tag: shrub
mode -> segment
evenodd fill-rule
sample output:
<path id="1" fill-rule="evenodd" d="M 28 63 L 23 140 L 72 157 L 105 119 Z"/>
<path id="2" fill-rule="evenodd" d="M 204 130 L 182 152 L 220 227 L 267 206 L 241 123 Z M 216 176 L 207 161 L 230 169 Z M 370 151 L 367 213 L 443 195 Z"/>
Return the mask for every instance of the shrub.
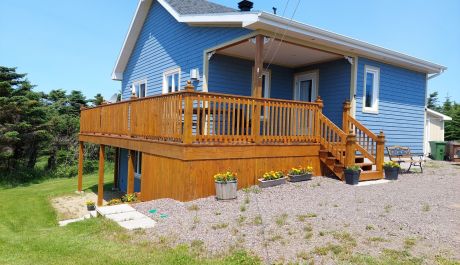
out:
<path id="1" fill-rule="evenodd" d="M 214 176 L 214 180 L 218 182 L 220 182 L 235 181 L 237 178 L 237 173 L 235 172 L 228 171 L 223 173 L 218 173 L 215 175 Z"/>
<path id="2" fill-rule="evenodd" d="M 122 204 L 122 203 L 121 199 L 115 198 L 113 199 L 112 199 L 106 204 L 110 206 L 112 205 L 115 205 Z"/>
<path id="3" fill-rule="evenodd" d="M 393 161 L 387 161 L 389 162 L 385 162 L 383 165 L 384 168 L 399 168 L 402 166 L 398 165 L 400 164 Z"/>
<path id="4" fill-rule="evenodd" d="M 86 206 L 91 206 L 89 207 L 95 206 L 95 202 L 90 200 L 86 202 Z"/>
<path id="5" fill-rule="evenodd" d="M 353 166 L 348 166 L 346 169 L 346 170 L 351 171 L 359 171 L 361 170 L 360 166 L 356 165 L 351 165 Z"/>
<path id="6" fill-rule="evenodd" d="M 263 179 L 264 181 L 273 180 L 279 179 L 284 177 L 283 172 L 279 171 L 268 171 L 270 172 L 266 172 L 263 176 Z"/>
<path id="7" fill-rule="evenodd" d="M 131 193 L 133 194 L 126 194 L 122 196 L 121 201 L 124 202 L 130 203 L 135 202 L 139 201 L 138 200 L 136 193 Z"/>
<path id="8" fill-rule="evenodd" d="M 289 175 L 297 175 L 310 174 L 313 172 L 313 168 L 312 166 L 308 166 L 305 168 L 301 166 L 299 166 L 296 168 L 294 167 L 289 170 Z"/>

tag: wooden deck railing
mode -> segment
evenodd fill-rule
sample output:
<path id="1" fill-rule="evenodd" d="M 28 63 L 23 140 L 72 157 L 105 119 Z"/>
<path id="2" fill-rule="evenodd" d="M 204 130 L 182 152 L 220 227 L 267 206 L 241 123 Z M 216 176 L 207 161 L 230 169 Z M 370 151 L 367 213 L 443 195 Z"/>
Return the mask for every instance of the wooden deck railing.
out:
<path id="1" fill-rule="evenodd" d="M 98 106 L 92 108 L 82 109 L 80 132 L 84 134 L 95 134 L 116 135 L 128 137 L 150 139 L 160 141 L 180 142 L 188 144 L 195 143 L 201 144 L 212 143 L 284 143 L 317 142 L 317 135 L 316 126 L 318 126 L 319 112 L 323 105 L 316 103 L 274 99 L 269 99 L 193 91 L 193 86 L 187 86 L 185 90 L 179 92 L 136 99 Z"/>

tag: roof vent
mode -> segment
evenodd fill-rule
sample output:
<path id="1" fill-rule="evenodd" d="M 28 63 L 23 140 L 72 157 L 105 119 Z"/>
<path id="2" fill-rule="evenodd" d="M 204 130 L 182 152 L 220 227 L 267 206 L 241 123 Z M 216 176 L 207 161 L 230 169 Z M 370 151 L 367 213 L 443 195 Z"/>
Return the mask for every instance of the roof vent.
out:
<path id="1" fill-rule="evenodd" d="M 253 2 L 245 0 L 242 1 L 238 3 L 238 7 L 240 10 L 241 11 L 251 11 L 251 10 L 253 7 Z"/>

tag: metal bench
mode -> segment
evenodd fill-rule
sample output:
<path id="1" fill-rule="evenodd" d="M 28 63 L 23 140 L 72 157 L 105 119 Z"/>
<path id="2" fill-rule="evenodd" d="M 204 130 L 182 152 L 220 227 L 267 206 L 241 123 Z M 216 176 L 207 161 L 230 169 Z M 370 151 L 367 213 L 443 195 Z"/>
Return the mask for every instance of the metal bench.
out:
<path id="1" fill-rule="evenodd" d="M 412 154 L 409 147 L 397 146 L 389 146 L 391 147 L 387 147 L 388 155 L 390 160 L 397 163 L 401 166 L 401 163 L 409 163 L 409 167 L 406 172 L 406 173 L 411 171 L 410 170 L 412 166 L 416 166 L 420 167 L 422 173 L 423 173 L 422 162 L 424 162 L 423 154 L 422 156 L 416 156 L 412 155 Z"/>

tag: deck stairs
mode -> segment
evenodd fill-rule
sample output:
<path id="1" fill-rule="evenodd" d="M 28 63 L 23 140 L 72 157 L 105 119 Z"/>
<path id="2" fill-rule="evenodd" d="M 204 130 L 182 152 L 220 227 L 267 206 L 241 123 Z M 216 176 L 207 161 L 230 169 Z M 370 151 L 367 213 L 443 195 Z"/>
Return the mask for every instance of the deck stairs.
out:
<path id="1" fill-rule="evenodd" d="M 361 168 L 360 181 L 382 179 L 383 177 L 384 146 L 385 138 L 382 131 L 377 135 L 375 134 L 350 115 L 350 104 L 347 100 L 344 104 L 344 109 L 342 119 L 342 127 L 337 126 L 322 113 L 318 115 L 316 128 L 319 141 L 321 148 L 319 152 L 320 160 L 324 171 L 339 178 L 340 180 L 344 180 L 344 169 L 348 166 L 357 165 Z"/>

